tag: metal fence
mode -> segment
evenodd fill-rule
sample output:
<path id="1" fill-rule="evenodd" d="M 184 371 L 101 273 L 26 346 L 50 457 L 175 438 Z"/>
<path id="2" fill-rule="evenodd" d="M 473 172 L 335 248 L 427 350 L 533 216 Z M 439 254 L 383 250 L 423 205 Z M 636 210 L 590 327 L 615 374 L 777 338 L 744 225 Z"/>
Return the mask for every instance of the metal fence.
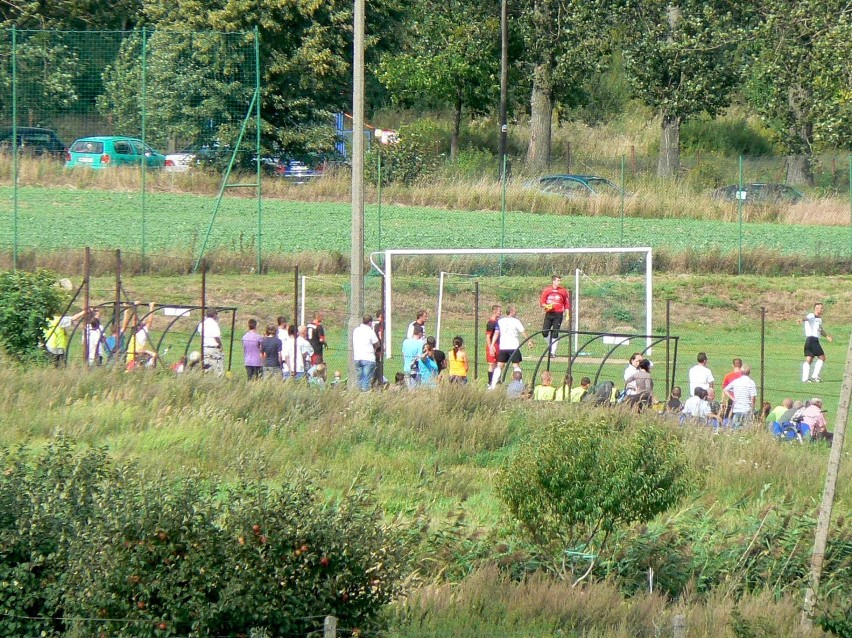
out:
<path id="1" fill-rule="evenodd" d="M 222 183 L 209 223 L 218 211 L 231 171 L 240 170 L 257 176 L 240 185 L 253 189 L 260 215 L 260 77 L 257 33 L 188 32 L 137 30 L 129 32 L 16 30 L 0 31 L 0 164 L 10 186 L 7 192 L 11 220 L 13 256 L 16 263 L 20 237 L 18 219 L 21 208 L 45 204 L 20 186 L 22 173 L 30 184 L 39 182 L 39 175 L 57 171 L 57 166 L 121 167 L 123 184 L 138 211 L 133 227 L 124 229 L 136 242 L 123 247 L 147 253 L 149 229 L 147 225 L 153 181 L 159 191 L 179 174 L 201 165 Z M 108 214 L 112 204 L 106 192 L 92 212 Z M 92 138 L 123 137 L 131 140 L 114 141 Z M 210 228 L 198 252 L 200 259 Z M 257 239 L 258 260 L 261 242 Z"/>

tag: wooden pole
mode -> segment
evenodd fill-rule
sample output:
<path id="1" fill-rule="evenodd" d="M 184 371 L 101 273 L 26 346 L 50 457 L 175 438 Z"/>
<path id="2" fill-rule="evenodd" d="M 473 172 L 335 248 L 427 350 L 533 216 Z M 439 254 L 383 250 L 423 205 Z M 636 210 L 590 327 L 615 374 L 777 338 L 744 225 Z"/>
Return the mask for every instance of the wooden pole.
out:
<path id="1" fill-rule="evenodd" d="M 337 638 L 337 618 L 333 616 L 326 616 L 324 620 L 323 629 L 323 638 Z"/>
<path id="2" fill-rule="evenodd" d="M 479 313 L 480 291 L 480 284 L 478 280 L 475 283 L 474 316 L 474 338 L 473 342 L 474 352 L 474 380 L 478 379 L 479 346 Z"/>
<path id="3" fill-rule="evenodd" d="M 113 326 L 119 327 L 119 335 L 116 340 L 115 347 L 116 352 L 112 355 L 117 359 L 119 347 L 119 341 L 121 338 L 121 304 L 121 269 L 122 265 L 120 248 L 115 251 L 116 259 L 116 267 L 115 290 L 114 307 Z"/>
<path id="4" fill-rule="evenodd" d="M 813 612 L 819 588 L 833 506 L 838 475 L 849 412 L 850 400 L 852 396 L 852 334 L 850 334 L 845 367 L 838 405 L 835 426 L 821 505 L 815 534 L 815 538 L 811 561 L 811 570 L 809 582 L 805 595 L 801 619 L 801 628 L 803 632 L 808 632 L 812 629 Z"/>
<path id="5" fill-rule="evenodd" d="M 89 323 L 91 319 L 90 314 L 90 256 L 91 252 L 89 247 L 84 248 L 84 291 L 83 337 L 84 363 L 88 364 L 89 352 Z"/>

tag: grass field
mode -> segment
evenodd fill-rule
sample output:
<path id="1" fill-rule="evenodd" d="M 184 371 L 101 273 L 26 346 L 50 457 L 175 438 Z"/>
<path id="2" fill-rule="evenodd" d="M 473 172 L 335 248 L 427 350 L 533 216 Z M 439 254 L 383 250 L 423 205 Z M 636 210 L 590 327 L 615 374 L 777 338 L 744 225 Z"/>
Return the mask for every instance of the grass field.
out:
<path id="1" fill-rule="evenodd" d="M 55 250 L 86 246 L 142 252 L 141 197 L 136 193 L 50 188 L 26 187 L 19 189 L 18 244 L 20 249 Z M 663 219 L 625 218 L 623 226 L 619 217 L 585 217 L 548 214 L 546 203 L 542 212 L 534 214 L 510 212 L 505 217 L 505 247 L 644 245 L 676 252 L 688 249 L 695 252 L 736 252 L 740 246 L 739 223 L 691 219 Z M 368 252 L 382 248 L 467 247 L 499 247 L 501 242 L 501 215 L 492 211 L 459 211 L 413 206 L 384 205 L 381 211 L 381 239 L 377 205 L 367 206 L 365 239 Z M 344 203 L 300 202 L 266 198 L 263 203 L 263 247 L 265 252 L 349 251 L 351 207 Z M 212 215 L 214 197 L 189 194 L 148 193 L 146 201 L 145 240 L 147 253 L 174 252 L 197 254 Z M 742 223 L 743 250 L 760 249 L 773 254 L 837 257 L 850 254 L 849 230 L 834 226 L 800 225 L 767 222 Z M 257 208 L 254 199 L 227 197 L 211 232 L 208 248 L 252 252 L 256 246 Z M 14 242 L 10 187 L 0 189 L 0 201 L 7 202 L 0 212 L 0 242 L 8 251 Z"/>

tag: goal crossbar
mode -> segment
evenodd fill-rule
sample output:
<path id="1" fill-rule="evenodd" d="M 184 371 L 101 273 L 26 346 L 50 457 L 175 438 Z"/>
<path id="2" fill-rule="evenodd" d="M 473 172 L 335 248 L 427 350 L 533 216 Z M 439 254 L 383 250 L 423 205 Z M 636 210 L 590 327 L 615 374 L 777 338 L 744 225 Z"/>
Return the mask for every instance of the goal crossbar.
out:
<path id="1" fill-rule="evenodd" d="M 370 253 L 370 264 L 381 275 L 385 277 L 384 296 L 385 322 L 385 358 L 391 358 L 393 352 L 392 339 L 393 318 L 392 314 L 392 296 L 393 258 L 407 256 L 436 256 L 440 255 L 455 256 L 502 255 L 533 255 L 552 254 L 556 255 L 611 254 L 645 254 L 645 335 L 652 335 L 652 247 L 599 247 L 595 248 L 470 248 L 448 249 L 391 249 Z M 379 265 L 375 259 L 383 255 L 383 265 Z M 647 345 L 651 347 L 650 338 Z"/>

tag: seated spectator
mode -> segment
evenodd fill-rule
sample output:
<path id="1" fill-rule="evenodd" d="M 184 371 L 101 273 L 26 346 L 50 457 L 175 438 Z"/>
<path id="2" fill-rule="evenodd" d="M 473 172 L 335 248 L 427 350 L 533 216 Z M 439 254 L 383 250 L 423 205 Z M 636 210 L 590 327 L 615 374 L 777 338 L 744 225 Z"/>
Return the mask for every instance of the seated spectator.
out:
<path id="1" fill-rule="evenodd" d="M 793 418 L 798 411 L 804 408 L 803 401 L 797 400 L 792 403 L 792 406 L 785 411 L 780 418 L 779 423 L 787 423 L 792 422 Z"/>
<path id="2" fill-rule="evenodd" d="M 810 400 L 810 405 L 803 410 L 802 417 L 802 421 L 810 427 L 811 436 L 813 440 L 825 440 L 831 443 L 833 439 L 833 434 L 827 431 L 827 423 L 825 419 L 822 398 L 815 397 Z"/>
<path id="3" fill-rule="evenodd" d="M 648 359 L 643 359 L 639 364 L 636 372 L 631 376 L 626 385 L 626 397 L 625 402 L 639 411 L 654 403 L 653 390 L 653 380 L 650 373 L 651 363 Z"/>
<path id="4" fill-rule="evenodd" d="M 686 418 L 695 419 L 703 423 L 707 421 L 708 417 L 712 414 L 710 406 L 706 399 L 707 395 L 707 391 L 701 387 L 696 387 L 694 395 L 684 402 L 682 410 L 682 415 Z"/>
<path id="5" fill-rule="evenodd" d="M 667 414 L 680 414 L 683 408 L 683 402 L 681 401 L 682 391 L 681 387 L 677 386 L 673 386 L 670 396 L 664 407 L 663 412 Z"/>
<path id="6" fill-rule="evenodd" d="M 573 387 L 573 376 L 566 372 L 561 386 L 556 390 L 554 400 L 558 402 L 570 401 L 570 398 Z"/>
<path id="7" fill-rule="evenodd" d="M 525 393 L 525 387 L 522 378 L 522 371 L 519 369 L 514 369 L 512 375 L 512 380 L 507 384 L 506 391 L 508 398 L 523 398 Z"/>
<path id="8" fill-rule="evenodd" d="M 783 423 L 782 418 L 786 412 L 792 408 L 793 403 L 790 398 L 784 398 L 780 404 L 771 410 L 766 419 L 767 423 Z"/>
<path id="9" fill-rule="evenodd" d="M 572 389 L 570 394 L 569 401 L 572 403 L 579 403 L 589 390 L 591 383 L 590 377 L 581 377 L 580 386 Z"/>
<path id="10" fill-rule="evenodd" d="M 533 399 L 537 401 L 553 401 L 556 394 L 556 389 L 552 384 L 552 375 L 550 371 L 544 371 L 541 376 L 541 383 L 534 388 Z"/>

